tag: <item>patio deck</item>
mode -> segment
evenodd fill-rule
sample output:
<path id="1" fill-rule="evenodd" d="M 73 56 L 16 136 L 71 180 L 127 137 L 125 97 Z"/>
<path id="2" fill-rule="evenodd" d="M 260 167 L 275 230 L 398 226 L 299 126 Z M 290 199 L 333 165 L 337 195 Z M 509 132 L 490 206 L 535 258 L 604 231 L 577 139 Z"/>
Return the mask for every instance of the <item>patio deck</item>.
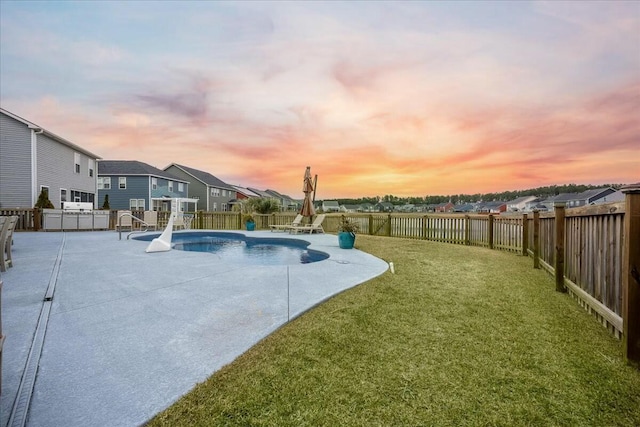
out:
<path id="1" fill-rule="evenodd" d="M 388 267 L 384 261 L 357 250 L 340 250 L 335 235 L 280 236 L 309 241 L 312 248 L 329 253 L 330 259 L 318 263 L 284 266 L 248 266 L 224 262 L 213 254 L 173 250 L 169 252 L 148 254 L 144 252 L 148 242 L 118 239 L 118 233 L 108 232 L 21 233 L 15 234 L 14 267 L 3 273 L 3 331 L 8 336 L 4 345 L 0 425 L 21 425 L 24 420 L 27 426 L 135 426 L 143 423 L 283 324 L 329 297 L 383 273 Z M 252 232 L 252 237 L 280 237 L 270 232 Z M 33 394 L 29 393 L 29 376 L 34 381 Z"/>

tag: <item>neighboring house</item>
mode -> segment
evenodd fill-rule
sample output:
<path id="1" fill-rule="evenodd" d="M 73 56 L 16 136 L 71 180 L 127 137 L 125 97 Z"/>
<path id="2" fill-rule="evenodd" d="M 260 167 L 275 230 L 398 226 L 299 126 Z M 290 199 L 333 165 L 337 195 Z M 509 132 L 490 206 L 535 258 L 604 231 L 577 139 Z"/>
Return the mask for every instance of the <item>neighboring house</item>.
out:
<path id="1" fill-rule="evenodd" d="M 232 185 L 232 188 L 235 189 L 236 193 L 236 197 L 238 200 L 242 200 L 250 198 L 262 197 L 259 195 L 247 188 L 235 185 Z"/>
<path id="2" fill-rule="evenodd" d="M 538 199 L 534 196 L 523 196 L 511 201 L 507 202 L 507 212 L 514 212 L 525 211 L 528 203 Z"/>
<path id="3" fill-rule="evenodd" d="M 361 206 L 361 212 L 373 212 L 374 210 L 374 205 L 370 203 L 363 203 L 359 206 Z"/>
<path id="4" fill-rule="evenodd" d="M 271 198 L 277 199 L 283 211 L 296 210 L 301 209 L 301 203 L 297 201 L 286 195 L 284 195 L 274 190 L 266 189 L 265 193 L 269 194 Z"/>
<path id="5" fill-rule="evenodd" d="M 398 211 L 403 212 L 408 212 L 406 213 L 412 212 L 416 212 L 415 205 L 413 204 L 405 204 L 405 205 L 398 207 Z"/>
<path id="6" fill-rule="evenodd" d="M 362 210 L 362 206 L 357 204 L 348 204 L 346 205 L 341 205 L 340 207 L 340 211 L 343 212 L 348 213 L 352 213 L 361 212 Z"/>
<path id="7" fill-rule="evenodd" d="M 476 211 L 480 213 L 497 213 L 506 212 L 507 207 L 507 203 L 500 201 L 493 201 L 489 202 L 482 202 L 476 207 Z"/>
<path id="8" fill-rule="evenodd" d="M 541 204 L 542 200 L 540 198 L 536 198 L 526 203 L 525 202 L 525 206 L 524 211 L 531 212 L 529 211 L 538 210 L 542 210 L 540 209 L 545 207 Z"/>
<path id="9" fill-rule="evenodd" d="M 466 213 L 473 212 L 475 208 L 476 207 L 472 204 L 468 203 L 464 204 L 455 205 L 452 212 L 462 213 Z"/>
<path id="10" fill-rule="evenodd" d="M 231 203 L 237 199 L 237 192 L 235 188 L 209 173 L 182 165 L 173 163 L 164 169 L 164 170 L 180 178 L 190 182 L 189 193 L 189 197 L 198 198 L 200 201 L 198 208 L 199 209 L 211 212 L 224 211 L 231 211 Z"/>
<path id="11" fill-rule="evenodd" d="M 544 206 L 548 210 L 553 210 L 555 205 L 559 203 L 566 204 L 564 205 L 568 206 L 570 201 L 575 199 L 578 197 L 578 193 L 560 193 L 560 194 L 553 196 L 542 201 L 540 204 Z"/>
<path id="12" fill-rule="evenodd" d="M 451 202 L 444 202 L 446 203 L 442 203 L 435 205 L 434 211 L 438 213 L 448 213 L 453 212 L 454 206 L 455 205 Z"/>
<path id="13" fill-rule="evenodd" d="M 249 190 L 256 194 L 260 197 L 265 198 L 274 198 L 272 195 L 265 191 L 260 190 L 252 187 L 247 187 Z"/>
<path id="14" fill-rule="evenodd" d="M 0 208 L 33 208 L 40 193 L 44 189 L 55 208 L 62 208 L 63 202 L 90 202 L 96 207 L 96 162 L 100 157 L 57 135 L 0 107 Z"/>
<path id="15" fill-rule="evenodd" d="M 189 193 L 189 182 L 172 174 L 139 161 L 119 160 L 103 160 L 98 162 L 98 202 L 99 208 L 104 202 L 105 196 L 108 195 L 110 208 L 117 210 L 144 210 L 167 211 L 171 210 L 171 199 L 178 198 L 187 198 Z M 198 208 L 194 206 L 194 210 Z"/>
<path id="16" fill-rule="evenodd" d="M 599 203 L 606 203 L 607 197 L 613 195 L 617 191 L 613 188 L 609 187 L 587 190 L 579 194 L 574 198 L 568 201 L 567 206 L 569 208 L 598 204 Z"/>
<path id="17" fill-rule="evenodd" d="M 335 201 L 323 201 L 322 204 L 322 211 L 325 212 L 338 212 L 340 211 L 340 207 L 338 202 L 334 200 Z"/>
<path id="18" fill-rule="evenodd" d="M 603 197 L 593 201 L 593 204 L 614 203 L 615 202 L 624 202 L 625 200 L 625 194 L 623 193 L 619 190 L 618 190 L 613 193 L 611 193 Z"/>
<path id="19" fill-rule="evenodd" d="M 395 206 L 392 203 L 388 202 L 379 202 L 374 206 L 374 210 L 378 212 L 392 212 L 395 210 Z"/>

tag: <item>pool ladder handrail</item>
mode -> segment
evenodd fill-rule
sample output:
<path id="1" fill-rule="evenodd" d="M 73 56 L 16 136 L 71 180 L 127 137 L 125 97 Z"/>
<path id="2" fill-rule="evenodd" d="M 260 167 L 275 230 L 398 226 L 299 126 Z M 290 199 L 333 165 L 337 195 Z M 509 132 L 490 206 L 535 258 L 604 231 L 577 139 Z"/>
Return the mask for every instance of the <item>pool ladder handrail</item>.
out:
<path id="1" fill-rule="evenodd" d="M 132 223 L 131 230 L 126 237 L 128 241 L 131 235 L 135 233 L 142 233 L 147 232 L 150 225 L 141 219 L 135 216 L 130 213 L 122 213 L 118 218 L 118 224 L 119 240 L 121 240 L 122 227 L 121 223 L 122 217 L 128 216 L 132 218 Z M 133 223 L 137 221 L 140 225 L 140 230 L 133 230 Z M 142 229 L 143 224 L 145 228 Z"/>

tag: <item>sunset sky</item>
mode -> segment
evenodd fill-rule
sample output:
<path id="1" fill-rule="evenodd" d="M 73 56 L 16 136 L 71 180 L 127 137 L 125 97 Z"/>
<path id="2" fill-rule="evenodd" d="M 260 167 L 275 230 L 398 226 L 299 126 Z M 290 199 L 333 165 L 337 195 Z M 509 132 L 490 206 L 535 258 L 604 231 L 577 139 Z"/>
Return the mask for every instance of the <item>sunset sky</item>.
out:
<path id="1" fill-rule="evenodd" d="M 319 177 L 317 199 L 379 195 L 416 196 L 495 192 L 558 184 L 632 183 L 640 181 L 640 1 L 573 2 L 433 2 L 118 2 L 21 2 L 0 1 L 0 106 L 108 160 L 138 160 L 162 168 L 174 162 L 206 171 L 231 184 L 273 189 L 302 199 L 302 181 L 306 165 Z"/>

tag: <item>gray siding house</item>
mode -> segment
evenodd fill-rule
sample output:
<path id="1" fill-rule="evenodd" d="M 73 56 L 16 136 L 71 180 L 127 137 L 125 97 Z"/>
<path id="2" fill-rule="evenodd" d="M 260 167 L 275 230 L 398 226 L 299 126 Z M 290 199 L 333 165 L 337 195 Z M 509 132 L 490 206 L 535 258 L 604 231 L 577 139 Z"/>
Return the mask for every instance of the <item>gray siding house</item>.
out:
<path id="1" fill-rule="evenodd" d="M 234 187 L 226 183 L 209 173 L 178 164 L 172 163 L 163 170 L 190 182 L 190 197 L 197 198 L 200 200 L 198 209 L 212 212 L 221 211 L 231 211 L 231 202 L 236 202 L 236 191 Z"/>
<path id="2" fill-rule="evenodd" d="M 46 191 L 55 208 L 62 208 L 63 202 L 88 202 L 96 204 L 96 163 L 100 157 L 58 136 L 47 130 L 0 107 L 0 208 L 29 208 L 34 206 L 42 189 Z"/>
<path id="3" fill-rule="evenodd" d="M 178 198 L 187 198 L 189 193 L 189 182 L 172 174 L 139 161 L 103 160 L 98 163 L 98 201 L 100 208 L 104 202 L 105 196 L 109 194 L 109 204 L 111 209 L 122 210 L 146 210 L 167 211 L 171 210 L 171 199 Z"/>

